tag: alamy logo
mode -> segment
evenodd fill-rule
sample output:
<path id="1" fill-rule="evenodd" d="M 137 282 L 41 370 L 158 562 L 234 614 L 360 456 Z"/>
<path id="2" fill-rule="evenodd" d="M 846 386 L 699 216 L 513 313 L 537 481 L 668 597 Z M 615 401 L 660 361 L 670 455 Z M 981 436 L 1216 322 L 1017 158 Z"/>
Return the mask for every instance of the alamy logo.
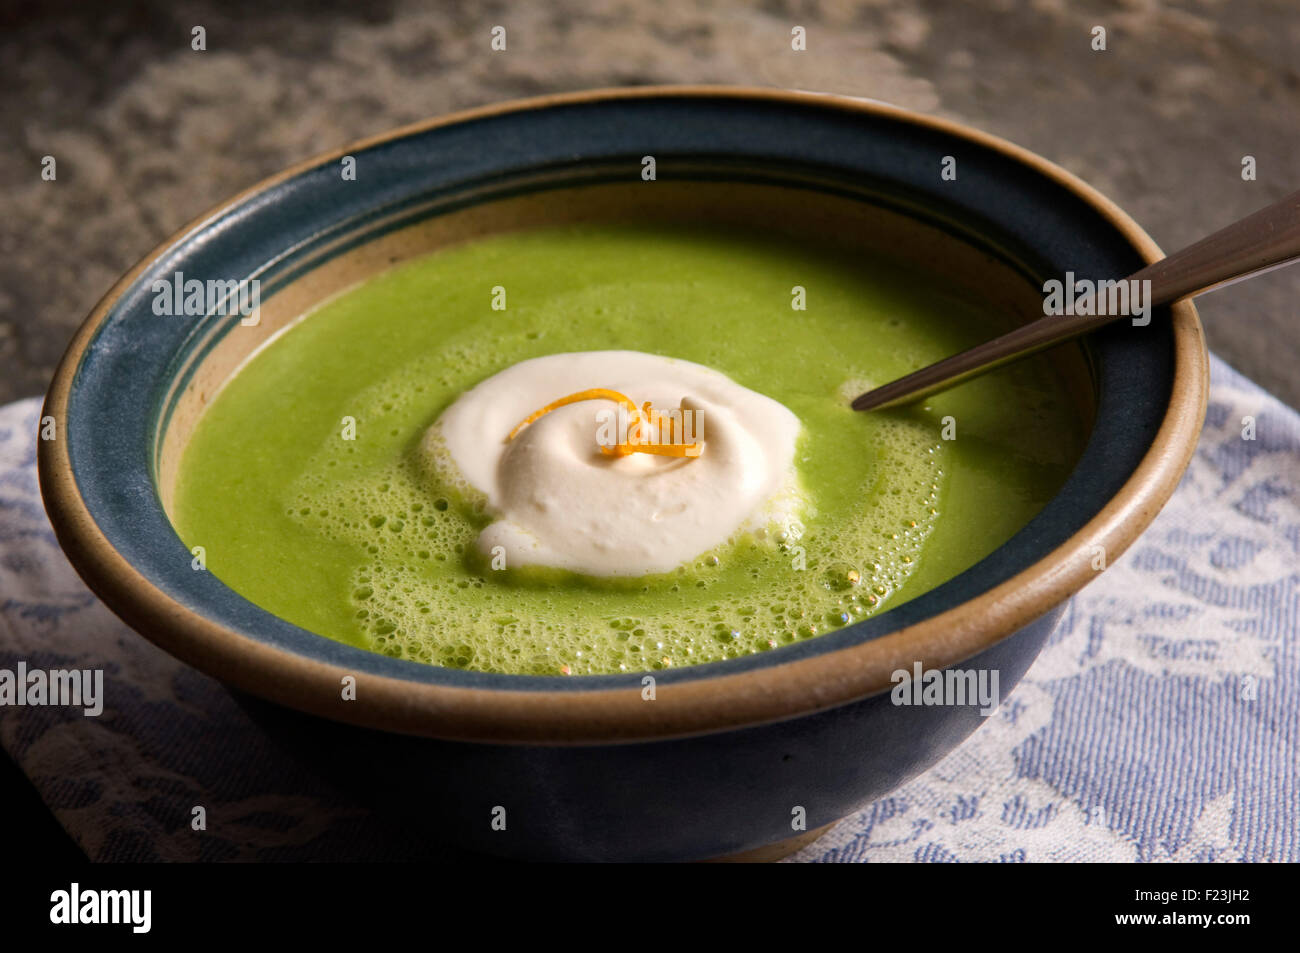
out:
<path id="1" fill-rule="evenodd" d="M 186 279 L 182 272 L 178 271 L 169 279 L 156 279 L 150 287 L 154 295 L 153 314 L 161 316 L 185 316 L 202 317 L 210 314 L 242 316 L 241 325 L 256 326 L 260 320 L 260 280 L 210 279 L 205 281 L 195 278 Z"/>
<path id="2" fill-rule="evenodd" d="M 151 890 L 82 890 L 77 882 L 73 882 L 68 890 L 56 890 L 51 895 L 50 923 L 62 925 L 86 924 L 91 925 L 130 924 L 134 933 L 148 933 L 151 928 Z"/>
<path id="3" fill-rule="evenodd" d="M 59 706 L 82 707 L 85 715 L 91 717 L 99 716 L 103 710 L 103 670 L 28 669 L 25 662 L 20 661 L 16 670 L 0 669 L 0 706 Z"/>
<path id="4" fill-rule="evenodd" d="M 1073 315 L 1087 316 L 1098 315 L 1132 316 L 1133 326 L 1144 326 L 1150 323 L 1151 293 L 1150 280 L 1102 280 L 1076 279 L 1073 271 L 1066 271 L 1064 280 L 1052 279 L 1043 283 L 1043 313 L 1050 316 Z"/>
<path id="5" fill-rule="evenodd" d="M 607 409 L 596 412 L 597 442 L 602 447 L 614 447 L 622 444 L 632 446 L 665 446 L 698 444 L 703 438 L 704 423 L 702 410 L 687 409 L 683 407 L 662 411 L 655 409 L 648 400 L 640 411 L 630 412 L 627 405 L 620 404 L 617 409 Z"/>
<path id="6" fill-rule="evenodd" d="M 890 680 L 896 684 L 891 693 L 891 701 L 898 706 L 980 706 L 980 715 L 987 717 L 996 711 L 999 701 L 999 671 L 995 669 L 965 670 L 952 668 L 923 670 L 922 662 L 914 662 L 912 673 L 901 669 L 893 672 Z"/>

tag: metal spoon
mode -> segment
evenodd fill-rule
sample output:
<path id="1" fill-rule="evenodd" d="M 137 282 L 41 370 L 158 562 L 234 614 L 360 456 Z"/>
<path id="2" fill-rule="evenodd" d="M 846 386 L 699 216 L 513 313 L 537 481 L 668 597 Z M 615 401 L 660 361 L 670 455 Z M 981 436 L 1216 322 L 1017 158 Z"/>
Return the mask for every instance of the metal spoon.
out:
<path id="1" fill-rule="evenodd" d="M 1147 306 L 1157 307 L 1300 260 L 1300 190 L 1178 252 L 1132 273 L 1125 281 L 1150 281 Z M 1129 314 L 1105 314 L 1083 315 L 1049 315 L 999 337 L 914 372 L 857 397 L 851 405 L 854 410 L 875 410 L 906 404 L 1062 342 L 1098 329 Z"/>

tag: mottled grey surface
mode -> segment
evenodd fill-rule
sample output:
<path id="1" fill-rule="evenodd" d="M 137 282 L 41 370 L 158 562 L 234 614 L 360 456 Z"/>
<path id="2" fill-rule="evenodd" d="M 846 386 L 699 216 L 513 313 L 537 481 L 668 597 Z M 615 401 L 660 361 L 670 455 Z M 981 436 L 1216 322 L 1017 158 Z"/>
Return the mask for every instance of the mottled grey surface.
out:
<path id="1" fill-rule="evenodd" d="M 511 97 L 596 86 L 672 82 L 718 82 L 786 86 L 867 96 L 965 121 L 1025 145 L 1087 179 L 1122 205 L 1169 250 L 1300 187 L 1300 10 L 1292 0 L 1147 0 L 940 2 L 687 2 L 405 3 L 286 2 L 164 3 L 145 0 L 118 11 L 99 4 L 41 4 L 38 12 L 0 11 L 0 313 L 0 401 L 41 392 L 77 323 L 115 279 L 162 238 L 217 201 L 294 161 L 405 122 Z M 1299 265 L 1201 299 L 1211 345 L 1228 360 L 1293 405 L 1300 404 Z M 493 54 L 488 31 L 496 23 L 508 27 L 508 50 Z M 796 23 L 808 31 L 808 51 L 792 53 L 789 32 Z M 1241 160 L 1248 153 L 1258 160 L 1258 181 L 1242 181 Z M 1108 28 L 1108 51 L 1089 47 L 1094 24 Z M 194 24 L 207 29 L 207 52 L 189 48 Z M 57 180 L 41 181 L 41 158 L 56 156 Z"/>

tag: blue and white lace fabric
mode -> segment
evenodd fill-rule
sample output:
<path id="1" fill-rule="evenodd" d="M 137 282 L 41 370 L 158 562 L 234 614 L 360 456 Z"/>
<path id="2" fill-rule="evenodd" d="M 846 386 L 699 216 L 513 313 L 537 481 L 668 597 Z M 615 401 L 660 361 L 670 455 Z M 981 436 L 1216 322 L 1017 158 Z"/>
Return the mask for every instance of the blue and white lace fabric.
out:
<path id="1" fill-rule="evenodd" d="M 1077 597 L 1020 686 L 975 735 L 930 771 L 843 821 L 791 861 L 1300 861 L 1300 415 L 1215 358 L 1207 425 L 1191 467 L 1169 504 L 1129 551 Z M 17 761 L 68 831 L 94 860 L 455 859 L 455 850 L 411 840 L 287 757 L 250 723 L 220 685 L 175 661 L 124 626 L 85 589 L 57 547 L 40 503 L 35 468 L 38 401 L 29 399 L 0 409 L 0 667 L 104 669 L 105 709 L 97 718 L 66 707 L 0 706 L 0 744 Z M 207 834 L 196 838 L 190 826 L 192 805 L 206 806 Z M 1242 435 L 1246 417 L 1254 419 L 1253 440 Z"/>

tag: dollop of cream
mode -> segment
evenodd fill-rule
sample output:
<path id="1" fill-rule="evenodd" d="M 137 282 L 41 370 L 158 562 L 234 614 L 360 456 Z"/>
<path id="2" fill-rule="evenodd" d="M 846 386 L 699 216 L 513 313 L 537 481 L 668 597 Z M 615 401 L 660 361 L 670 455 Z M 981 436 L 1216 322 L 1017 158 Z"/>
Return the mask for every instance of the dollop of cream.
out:
<path id="1" fill-rule="evenodd" d="M 506 567 L 541 565 L 597 576 L 633 576 L 670 571 L 743 533 L 794 520 L 803 505 L 793 459 L 801 422 L 787 407 L 703 365 L 636 351 L 592 351 L 549 355 L 514 364 L 463 393 L 428 430 L 423 445 L 428 458 L 483 495 L 493 520 L 476 543 L 484 557 L 504 557 Z M 591 400 L 556 408 L 507 439 L 512 430 L 531 413 L 569 394 L 598 387 L 623 393 L 639 407 L 647 400 L 660 412 L 681 408 L 695 412 L 696 433 L 703 446 L 699 457 L 674 457 L 635 453 L 618 457 L 602 453 L 598 440 L 618 427 L 615 401 Z"/>

